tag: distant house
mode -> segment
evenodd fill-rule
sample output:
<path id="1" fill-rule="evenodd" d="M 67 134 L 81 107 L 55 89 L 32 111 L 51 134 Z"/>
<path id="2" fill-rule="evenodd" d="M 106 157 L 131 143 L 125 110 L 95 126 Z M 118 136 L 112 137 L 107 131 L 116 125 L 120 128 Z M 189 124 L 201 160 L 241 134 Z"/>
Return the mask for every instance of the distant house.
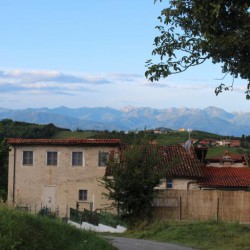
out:
<path id="1" fill-rule="evenodd" d="M 248 190 L 249 192 L 250 182 L 250 171 L 249 167 L 219 167 L 221 168 L 215 167 L 205 167 L 204 172 L 204 177 L 200 183 L 201 189 L 213 189 L 234 190 Z"/>
<path id="2" fill-rule="evenodd" d="M 199 141 L 198 144 L 199 145 L 202 147 L 206 147 L 215 146 L 217 145 L 217 143 L 215 139 L 203 139 Z"/>
<path id="3" fill-rule="evenodd" d="M 159 154 L 159 156 L 162 160 L 161 164 L 156 169 L 157 169 L 164 173 L 162 178 L 161 185 L 156 188 L 161 190 L 168 189 L 194 189 L 198 188 L 199 179 L 204 177 L 203 166 L 201 162 L 198 158 L 196 153 L 193 147 L 185 148 L 181 145 L 167 146 L 152 145 L 150 146 L 155 148 Z M 106 176 L 112 176 L 112 170 L 109 166 L 106 169 Z M 164 168 L 164 171 L 161 169 Z"/>
<path id="4" fill-rule="evenodd" d="M 168 167 L 166 174 L 166 181 L 161 186 L 161 188 L 172 189 L 197 189 L 199 180 L 204 177 L 203 166 L 202 162 L 198 158 L 196 153 L 193 147 L 187 149 L 180 145 L 174 146 L 166 146 L 162 147 L 165 157 L 165 163 Z"/>
<path id="5" fill-rule="evenodd" d="M 224 154 L 216 158 L 205 160 L 207 148 L 195 148 L 191 147 L 187 151 L 184 147 L 178 146 L 164 146 L 164 151 L 166 155 L 166 162 L 170 167 L 166 174 L 166 179 L 160 187 L 162 189 L 179 189 L 183 190 L 194 189 L 201 189 L 199 190 L 207 189 L 240 190 L 249 190 L 250 184 L 250 172 L 249 161 L 250 157 L 246 155 L 241 155 L 231 154 L 229 151 L 225 150 Z"/>
<path id="6" fill-rule="evenodd" d="M 215 158 L 207 160 L 206 168 L 205 166 L 204 171 L 204 178 L 201 180 L 200 185 L 201 189 L 214 189 L 235 190 L 249 190 L 250 184 L 250 177 L 249 158 L 247 155 L 243 155 L 231 154 L 229 151 L 225 150 L 224 154 Z"/>
<path id="7" fill-rule="evenodd" d="M 216 145 L 221 146 L 230 146 L 231 142 L 230 140 L 219 140 L 215 142 L 218 144 Z"/>
<path id="8" fill-rule="evenodd" d="M 230 142 L 230 146 L 233 147 L 240 147 L 240 140 L 231 140 Z"/>
<path id="9" fill-rule="evenodd" d="M 104 175 L 106 167 L 106 162 L 110 152 L 120 147 L 120 140 L 116 139 L 9 139 L 10 148 L 9 159 L 8 190 L 8 202 L 16 206 L 29 208 L 32 212 L 37 212 L 41 209 L 46 208 L 56 212 L 61 216 L 67 216 L 69 212 L 69 207 L 76 207 L 85 208 L 93 210 L 102 208 L 106 206 L 107 202 L 102 199 L 102 194 L 105 190 L 97 180 Z"/>

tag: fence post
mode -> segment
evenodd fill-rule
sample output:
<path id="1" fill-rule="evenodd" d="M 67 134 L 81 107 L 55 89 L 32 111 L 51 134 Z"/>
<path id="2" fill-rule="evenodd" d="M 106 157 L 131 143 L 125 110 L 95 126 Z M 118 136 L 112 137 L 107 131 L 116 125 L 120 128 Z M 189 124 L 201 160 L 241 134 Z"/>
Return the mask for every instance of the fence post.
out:
<path id="1" fill-rule="evenodd" d="M 182 199 L 180 195 L 179 202 L 180 204 L 179 209 L 180 207 L 179 214 L 179 219 L 182 220 Z"/>
<path id="2" fill-rule="evenodd" d="M 219 198 L 218 196 L 217 203 L 217 217 L 216 218 L 218 223 L 219 217 Z"/>

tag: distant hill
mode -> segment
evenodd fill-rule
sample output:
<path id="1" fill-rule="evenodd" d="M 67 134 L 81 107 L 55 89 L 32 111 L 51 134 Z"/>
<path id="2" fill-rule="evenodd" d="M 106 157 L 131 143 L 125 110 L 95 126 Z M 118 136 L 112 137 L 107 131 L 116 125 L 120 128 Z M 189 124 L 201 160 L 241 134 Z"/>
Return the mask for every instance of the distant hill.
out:
<path id="1" fill-rule="evenodd" d="M 182 128 L 188 128 L 224 135 L 232 136 L 250 135 L 250 113 L 230 113 L 215 107 L 210 107 L 203 109 L 178 108 L 158 109 L 146 107 L 137 108 L 130 106 L 120 110 L 107 107 L 102 107 L 92 108 L 86 107 L 71 109 L 73 108 L 61 107 L 51 109 L 46 108 L 15 110 L 0 108 L 0 120 L 7 118 L 17 121 L 29 122 L 30 123 L 45 124 L 52 123 L 59 127 L 68 128 L 72 130 L 80 129 L 87 130 L 121 130 L 125 131 L 132 130 L 152 129 L 158 127 L 162 127 L 169 128 L 174 130 Z"/>
<path id="2" fill-rule="evenodd" d="M 70 129 L 59 128 L 54 125 L 55 124 L 40 125 L 36 124 L 17 121 L 13 121 L 10 119 L 4 119 L 0 121 L 0 141 L 4 138 L 49 138 L 53 137 L 56 133 L 63 131 L 67 131 Z"/>

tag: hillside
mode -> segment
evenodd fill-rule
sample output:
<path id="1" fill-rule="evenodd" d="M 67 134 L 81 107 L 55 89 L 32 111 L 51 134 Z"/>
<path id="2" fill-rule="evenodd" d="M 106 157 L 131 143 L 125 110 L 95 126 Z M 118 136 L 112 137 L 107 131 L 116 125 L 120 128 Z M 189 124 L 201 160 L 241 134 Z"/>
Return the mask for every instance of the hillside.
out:
<path id="1" fill-rule="evenodd" d="M 161 127 L 169 128 L 173 130 L 177 130 L 181 128 L 191 128 L 194 130 L 199 130 L 218 134 L 220 135 L 235 136 L 250 135 L 250 113 L 230 113 L 215 107 L 209 107 L 204 109 L 174 108 L 165 109 L 141 108 L 129 107 L 119 110 L 107 107 L 90 108 L 86 107 L 71 109 L 73 108 L 61 107 L 51 109 L 45 108 L 34 109 L 14 110 L 0 108 L 0 120 L 8 118 L 13 120 L 31 123 L 44 124 L 52 123 L 59 127 L 68 128 L 72 130 L 82 129 L 85 130 L 124 130 L 122 131 L 150 129 Z"/>
<path id="2" fill-rule="evenodd" d="M 82 231 L 71 226 L 63 223 L 56 219 L 43 217 L 20 212 L 19 211 L 7 208 L 2 205 L 0 208 L 0 219 L 1 223 L 0 232 L 0 249 L 5 250 L 11 249 L 26 250 L 52 250 L 56 249 L 73 250 L 78 250 L 82 249 L 89 250 L 97 249 L 102 250 L 116 249 L 93 233 L 88 231 Z"/>
<path id="3" fill-rule="evenodd" d="M 61 128 L 54 126 L 56 125 L 49 123 L 51 124 L 42 125 L 24 122 L 13 121 L 10 119 L 5 119 L 0 121 L 0 140 L 3 138 L 9 138 L 7 137 L 18 138 L 50 138 L 56 134 L 56 133 L 64 131 L 71 131 L 68 129 Z"/>

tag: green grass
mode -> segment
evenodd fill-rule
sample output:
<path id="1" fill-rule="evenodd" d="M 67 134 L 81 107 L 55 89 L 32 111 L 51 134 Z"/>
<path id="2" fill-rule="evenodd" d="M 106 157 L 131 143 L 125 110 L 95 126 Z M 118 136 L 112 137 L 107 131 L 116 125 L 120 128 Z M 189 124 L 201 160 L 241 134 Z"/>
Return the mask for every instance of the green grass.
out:
<path id="1" fill-rule="evenodd" d="M 216 157 L 218 156 L 222 156 L 226 150 L 233 154 L 243 154 L 249 151 L 249 150 L 244 149 L 240 148 L 229 147 L 221 146 L 218 146 L 214 147 L 210 147 L 208 150 L 206 157 L 207 159 L 210 158 Z"/>
<path id="2" fill-rule="evenodd" d="M 160 221 L 152 223 L 154 224 L 140 226 L 135 229 L 127 231 L 124 236 L 136 238 L 157 240 L 157 241 L 174 243 L 195 248 L 195 249 L 212 250 L 250 250 L 250 225 L 242 225 L 235 223 L 227 223 L 211 221 L 205 222 L 166 222 Z"/>
<path id="3" fill-rule="evenodd" d="M 90 250 L 96 249 L 103 250 L 107 250 L 116 249 L 103 240 L 104 239 L 99 238 L 97 234 L 92 232 L 80 230 L 72 226 L 55 219 L 34 215 L 28 214 L 8 208 L 3 206 L 4 207 L 0 207 L 0 250 L 7 250 L 15 249 L 22 250 L 54 250 L 58 249 L 69 250 L 81 250 L 79 249 Z"/>

